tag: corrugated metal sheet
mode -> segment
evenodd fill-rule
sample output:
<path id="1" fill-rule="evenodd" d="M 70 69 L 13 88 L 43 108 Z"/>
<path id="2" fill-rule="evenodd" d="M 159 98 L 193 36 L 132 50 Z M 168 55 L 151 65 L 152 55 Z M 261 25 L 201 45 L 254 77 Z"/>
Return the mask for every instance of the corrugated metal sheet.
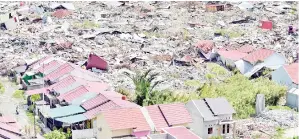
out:
<path id="1" fill-rule="evenodd" d="M 90 110 L 108 101 L 109 101 L 106 97 L 101 94 L 101 95 L 98 96 L 89 100 L 88 101 L 83 103 L 81 106 L 86 110 Z"/>
<path id="2" fill-rule="evenodd" d="M 67 63 L 64 64 L 59 67 L 59 68 L 52 72 L 48 74 L 45 78 L 50 80 L 52 81 L 60 77 L 61 77 L 66 74 L 70 72 L 75 69 L 71 64 Z"/>
<path id="3" fill-rule="evenodd" d="M 37 69 L 37 71 L 38 71 L 42 73 L 43 73 L 55 66 L 59 65 L 59 63 L 55 60 L 51 61 L 50 63 L 42 65 L 42 66 Z"/>
<path id="4" fill-rule="evenodd" d="M 85 112 L 85 111 L 82 107 L 74 105 L 68 105 L 70 106 L 66 106 L 57 108 L 51 109 L 48 111 L 48 115 L 52 118 L 55 118 L 67 116 L 71 115 L 78 114 Z"/>
<path id="5" fill-rule="evenodd" d="M 249 62 L 253 64 L 254 63 L 258 62 L 259 61 L 263 61 L 274 53 L 275 53 L 275 51 L 267 49 L 259 49 L 255 51 L 243 58 L 244 60 Z"/>
<path id="6" fill-rule="evenodd" d="M 65 94 L 66 95 L 62 95 L 64 96 L 57 99 L 61 100 L 65 100 L 66 102 L 70 102 L 76 98 L 77 98 L 89 92 L 86 88 L 87 87 L 82 86 L 78 88 L 77 88 L 74 90 L 70 92 Z"/>
<path id="7" fill-rule="evenodd" d="M 77 82 L 73 82 L 73 83 L 66 86 L 65 87 L 58 90 L 54 90 L 61 95 L 58 97 L 64 97 L 62 96 L 69 92 L 76 89 L 77 88 L 78 88 L 83 85 Z"/>
<path id="8" fill-rule="evenodd" d="M 110 101 L 108 102 L 103 104 L 91 110 L 90 110 L 85 113 L 84 112 L 84 116 L 85 116 L 89 119 L 91 119 L 95 117 L 97 117 L 95 116 L 104 110 L 109 110 L 115 108 L 119 108 L 119 106 L 114 103 Z"/>
<path id="9" fill-rule="evenodd" d="M 79 115 L 75 115 L 59 118 L 55 119 L 55 120 L 65 123 L 71 124 L 87 120 L 87 118 L 82 114 L 77 114 Z"/>
<path id="10" fill-rule="evenodd" d="M 97 96 L 98 94 L 97 93 L 89 92 L 85 94 L 84 95 L 73 100 L 71 102 L 72 105 L 80 105 L 85 102 Z"/>

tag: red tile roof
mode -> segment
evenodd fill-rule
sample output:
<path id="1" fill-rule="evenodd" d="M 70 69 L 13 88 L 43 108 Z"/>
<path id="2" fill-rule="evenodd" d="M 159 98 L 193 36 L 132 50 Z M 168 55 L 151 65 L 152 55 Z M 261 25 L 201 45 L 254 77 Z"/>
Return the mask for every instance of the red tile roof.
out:
<path id="1" fill-rule="evenodd" d="M 71 14 L 73 12 L 71 12 L 67 10 L 60 9 L 56 11 L 51 15 L 57 17 L 58 18 L 62 18 L 67 16 Z"/>
<path id="2" fill-rule="evenodd" d="M 54 60 L 46 64 L 44 64 L 44 65 L 39 67 L 37 70 L 38 71 L 42 73 L 52 68 L 53 67 L 57 66 L 58 64 L 59 66 L 59 62 L 55 60 Z"/>
<path id="3" fill-rule="evenodd" d="M 88 118 L 91 119 L 93 118 L 102 111 L 104 110 L 118 108 L 129 108 L 140 107 L 140 106 L 134 103 L 124 100 L 122 100 L 122 95 L 118 93 L 114 92 L 104 91 L 100 93 L 100 95 L 87 101 L 80 105 L 87 111 L 84 115 Z"/>
<path id="4" fill-rule="evenodd" d="M 29 90 L 25 92 L 27 96 L 28 95 L 40 94 L 44 92 L 46 94 L 48 94 L 47 90 L 46 92 L 47 89 L 52 90 L 52 89 L 57 90 L 58 90 L 65 87 L 70 85 L 76 81 L 74 77 L 69 75 L 58 82 L 48 87 L 38 89 L 30 90 Z"/>
<path id="5" fill-rule="evenodd" d="M 17 121 L 13 118 L 8 116 L 1 116 L 0 118 L 0 122 L 5 123 L 14 123 Z"/>
<path id="6" fill-rule="evenodd" d="M 253 64 L 254 63 L 259 61 L 263 61 L 274 53 L 275 53 L 275 51 L 267 49 L 259 49 L 255 51 L 243 58 L 243 60 L 247 61 Z"/>
<path id="7" fill-rule="evenodd" d="M 8 124 L 0 123 L 0 129 L 2 129 L 16 134 L 20 134 L 20 129 L 9 125 Z"/>
<path id="8" fill-rule="evenodd" d="M 201 139 L 201 138 L 186 128 L 182 126 L 178 126 L 180 127 L 171 127 L 162 129 L 164 132 L 169 134 L 177 139 Z"/>
<path id="9" fill-rule="evenodd" d="M 160 128 L 168 127 L 168 125 L 166 121 L 163 116 L 163 115 L 158 107 L 158 105 L 153 105 L 151 106 L 147 106 L 146 108 L 154 124 L 157 131 L 159 131 L 162 129 Z"/>
<path id="10" fill-rule="evenodd" d="M 144 131 L 150 131 L 150 127 L 147 122 L 140 108 L 124 108 L 120 109 L 116 109 L 104 111 L 102 113 L 107 123 L 111 130 L 116 130 L 129 129 L 136 128 L 135 131 L 135 132 Z"/>
<path id="11" fill-rule="evenodd" d="M 245 45 L 243 46 L 238 49 L 236 49 L 240 52 L 246 53 L 250 53 L 254 51 L 254 47 L 251 45 Z"/>
<path id="12" fill-rule="evenodd" d="M 192 122 L 192 119 L 184 104 L 182 103 L 177 103 L 173 104 L 159 104 L 159 106 L 169 125 L 175 125 L 188 123 Z"/>
<path id="13" fill-rule="evenodd" d="M 231 50 L 229 51 L 218 51 L 217 53 L 221 56 L 225 58 L 230 59 L 234 61 L 235 61 L 239 60 L 248 55 L 247 53 L 240 52 L 236 50 Z"/>
<path id="14" fill-rule="evenodd" d="M 61 77 L 66 74 L 71 72 L 71 71 L 75 69 L 71 64 L 67 63 L 64 64 L 59 67 L 59 68 L 54 71 L 50 73 L 46 76 L 45 77 L 45 78 L 50 80 L 52 81 L 60 77 Z"/>
<path id="15" fill-rule="evenodd" d="M 21 137 L 12 133 L 2 129 L 0 129 L 0 135 L 4 136 L 5 137 L 11 139 L 23 139 Z M 0 137 L 1 139 L 1 136 Z"/>
<path id="16" fill-rule="evenodd" d="M 65 100 L 66 102 L 70 102 L 74 99 L 83 95 L 89 92 L 87 88 L 85 86 L 81 86 L 67 93 L 62 94 L 58 97 L 57 97 L 60 101 Z"/>
<path id="17" fill-rule="evenodd" d="M 85 113 L 84 112 L 84 116 L 88 118 L 89 119 L 93 119 L 91 118 L 97 117 L 95 116 L 104 110 L 109 110 L 115 108 L 119 108 L 119 106 L 111 101 L 107 101 L 109 102 L 104 103 L 101 105 L 95 108 L 90 110 Z"/>
<path id="18" fill-rule="evenodd" d="M 80 105 L 86 110 L 90 110 L 108 101 L 112 98 L 115 97 L 121 99 L 121 97 L 122 95 L 116 92 L 108 92 L 108 93 L 105 91 L 101 91 L 99 96 L 98 96 L 87 101 Z"/>
<path id="19" fill-rule="evenodd" d="M 299 71 L 298 65 L 299 67 L 298 63 L 294 63 L 290 65 L 285 65 L 284 67 L 291 79 L 292 79 L 293 83 L 299 84 L 298 83 L 298 69 Z"/>
<path id="20" fill-rule="evenodd" d="M 196 47 L 201 49 L 204 53 L 207 53 L 213 49 L 214 45 L 213 41 L 207 40 L 201 40 L 203 41 L 199 41 L 196 46 Z"/>
<path id="21" fill-rule="evenodd" d="M 155 126 L 156 130 L 160 131 L 162 127 L 163 128 L 168 127 L 174 125 L 184 124 L 192 122 L 192 121 L 191 117 L 184 104 L 182 103 L 176 103 L 174 104 L 163 104 L 148 106 L 146 108 Z"/>

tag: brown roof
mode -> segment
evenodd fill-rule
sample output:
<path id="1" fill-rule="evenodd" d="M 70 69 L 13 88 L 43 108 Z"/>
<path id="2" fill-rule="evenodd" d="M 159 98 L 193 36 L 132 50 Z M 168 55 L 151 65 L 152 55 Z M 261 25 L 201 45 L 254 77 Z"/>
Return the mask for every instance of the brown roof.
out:
<path id="1" fill-rule="evenodd" d="M 243 46 L 238 49 L 236 49 L 240 52 L 246 53 L 250 53 L 254 51 L 254 47 L 250 45 L 245 45 Z"/>
<path id="2" fill-rule="evenodd" d="M 217 53 L 221 56 L 225 58 L 230 59 L 235 61 L 239 60 L 248 55 L 247 53 L 240 52 L 236 50 L 232 50 L 228 51 L 218 51 Z"/>

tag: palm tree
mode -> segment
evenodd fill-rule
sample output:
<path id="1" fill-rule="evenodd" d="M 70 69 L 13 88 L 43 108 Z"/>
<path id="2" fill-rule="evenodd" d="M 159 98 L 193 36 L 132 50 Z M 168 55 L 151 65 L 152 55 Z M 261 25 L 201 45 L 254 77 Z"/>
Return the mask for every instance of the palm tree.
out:
<path id="1" fill-rule="evenodd" d="M 152 102 L 150 100 L 152 92 L 155 87 L 163 81 L 154 81 L 159 74 L 157 73 L 151 74 L 149 73 L 153 70 L 150 69 L 143 73 L 138 72 L 135 74 L 131 74 L 127 72 L 123 73 L 127 76 L 132 80 L 135 86 L 135 91 L 136 97 L 135 101 L 138 105 L 145 106 L 150 105 L 148 104 Z"/>

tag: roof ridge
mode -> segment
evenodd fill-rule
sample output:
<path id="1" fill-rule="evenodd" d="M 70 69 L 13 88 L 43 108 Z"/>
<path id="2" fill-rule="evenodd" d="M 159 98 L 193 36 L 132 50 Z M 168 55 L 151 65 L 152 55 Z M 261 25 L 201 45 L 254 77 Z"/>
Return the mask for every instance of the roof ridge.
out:
<path id="1" fill-rule="evenodd" d="M 163 117 L 169 128 L 171 126 L 167 120 L 161 108 L 160 109 L 160 105 L 157 105 L 157 106 Z"/>
<path id="2" fill-rule="evenodd" d="M 203 99 L 205 103 L 214 116 L 215 116 L 215 114 L 209 105 L 205 98 Z"/>

